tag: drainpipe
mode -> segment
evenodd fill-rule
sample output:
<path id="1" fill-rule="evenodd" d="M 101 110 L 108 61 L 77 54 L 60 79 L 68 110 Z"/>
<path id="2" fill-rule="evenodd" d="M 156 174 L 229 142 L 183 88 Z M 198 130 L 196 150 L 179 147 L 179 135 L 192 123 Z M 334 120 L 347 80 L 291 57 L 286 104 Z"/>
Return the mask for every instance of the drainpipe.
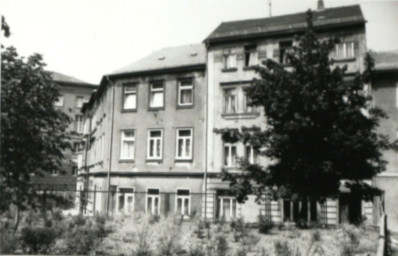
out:
<path id="1" fill-rule="evenodd" d="M 111 195 L 110 191 L 110 187 L 111 181 L 110 183 L 111 177 L 112 157 L 113 136 L 114 126 L 114 118 L 115 98 L 115 86 L 109 78 L 109 76 L 106 76 L 106 78 L 111 85 L 112 87 L 112 109 L 111 128 L 110 148 L 109 161 L 109 166 L 107 174 L 107 194 L 106 212 L 108 213 L 110 209 L 110 195 Z"/>
<path id="2" fill-rule="evenodd" d="M 205 70 L 205 96 L 206 94 L 205 101 L 206 106 L 205 109 L 205 161 L 204 182 L 204 187 L 205 192 L 204 194 L 205 198 L 204 203 L 204 219 L 206 222 L 207 218 L 207 181 L 208 161 L 208 97 L 209 99 L 208 92 L 208 64 L 207 66 L 208 60 L 208 54 L 207 47 L 208 49 L 208 45 L 206 42 L 206 49 Z"/>
<path id="3" fill-rule="evenodd" d="M 85 155 L 84 168 L 85 172 L 84 183 L 85 197 L 84 208 L 84 212 L 86 212 L 87 203 L 88 195 L 88 187 L 89 181 L 88 183 L 89 175 L 88 161 L 87 159 L 88 155 L 88 151 L 90 147 L 91 139 L 91 132 L 92 126 L 91 128 L 92 118 L 90 112 L 89 115 L 89 128 L 88 133 L 86 139 L 87 140 L 85 144 Z"/>

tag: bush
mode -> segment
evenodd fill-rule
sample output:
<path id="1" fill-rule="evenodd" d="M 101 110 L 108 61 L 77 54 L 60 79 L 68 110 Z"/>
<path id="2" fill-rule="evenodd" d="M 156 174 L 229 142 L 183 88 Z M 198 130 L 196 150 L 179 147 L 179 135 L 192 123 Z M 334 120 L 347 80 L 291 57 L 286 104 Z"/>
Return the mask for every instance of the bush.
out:
<path id="1" fill-rule="evenodd" d="M 293 252 L 291 251 L 287 242 L 285 241 L 283 242 L 277 241 L 274 243 L 275 251 L 275 255 L 278 256 L 293 256 Z"/>
<path id="2" fill-rule="evenodd" d="M 23 249 L 27 252 L 31 254 L 42 253 L 48 253 L 52 244 L 55 242 L 56 237 L 56 233 L 53 228 L 43 227 L 24 227 L 21 231 L 21 238 Z"/>
<path id="3" fill-rule="evenodd" d="M 15 251 L 19 246 L 19 239 L 18 237 L 14 235 L 13 231 L 11 230 L 0 229 L 0 254 L 13 254 Z"/>
<path id="4" fill-rule="evenodd" d="M 267 219 L 265 216 L 259 215 L 259 220 L 258 227 L 259 233 L 264 234 L 269 234 L 270 230 L 272 229 L 274 225 L 271 220 Z"/>

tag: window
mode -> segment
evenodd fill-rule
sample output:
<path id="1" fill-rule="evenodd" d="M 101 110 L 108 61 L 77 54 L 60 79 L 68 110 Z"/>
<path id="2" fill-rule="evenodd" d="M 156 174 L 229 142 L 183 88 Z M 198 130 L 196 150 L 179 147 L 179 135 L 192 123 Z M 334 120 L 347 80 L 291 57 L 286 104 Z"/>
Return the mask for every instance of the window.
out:
<path id="1" fill-rule="evenodd" d="M 156 215 L 159 215 L 160 213 L 160 193 L 159 189 L 148 189 L 147 192 L 146 208 L 146 212 L 149 213 Z"/>
<path id="2" fill-rule="evenodd" d="M 179 82 L 178 93 L 178 105 L 181 106 L 189 106 L 193 105 L 193 83 L 192 79 L 188 80 L 182 80 Z"/>
<path id="3" fill-rule="evenodd" d="M 162 143 L 163 131 L 161 130 L 149 130 L 148 133 L 148 137 L 147 154 L 147 158 L 150 159 L 156 159 L 158 160 L 162 158 Z"/>
<path id="4" fill-rule="evenodd" d="M 246 113 L 253 113 L 257 112 L 257 111 L 256 107 L 252 106 L 251 105 L 251 100 L 248 95 L 244 92 L 243 93 L 243 112 Z"/>
<path id="5" fill-rule="evenodd" d="M 189 129 L 177 129 L 176 132 L 176 159 L 192 159 L 192 147 L 193 133 L 191 128 L 187 128 Z"/>
<path id="6" fill-rule="evenodd" d="M 59 171 L 57 170 L 52 170 L 52 173 L 51 174 L 55 176 L 59 174 Z"/>
<path id="7" fill-rule="evenodd" d="M 236 144 L 229 143 L 225 143 L 224 146 L 224 166 L 227 167 L 235 167 L 237 163 L 236 161 L 237 155 L 237 149 Z"/>
<path id="8" fill-rule="evenodd" d="M 84 128 L 83 117 L 82 115 L 76 115 L 75 118 L 76 128 L 76 132 L 79 133 L 83 133 Z"/>
<path id="9" fill-rule="evenodd" d="M 73 176 L 77 175 L 78 166 L 77 168 L 77 166 L 73 166 L 72 169 L 72 175 L 75 175 Z"/>
<path id="10" fill-rule="evenodd" d="M 248 163 L 252 164 L 256 164 L 257 162 L 257 154 L 253 148 L 252 146 L 248 145 L 246 145 L 245 148 L 245 159 Z"/>
<path id="11" fill-rule="evenodd" d="M 291 48 L 292 46 L 292 41 L 284 41 L 279 43 L 279 62 L 282 64 L 288 64 L 288 61 L 287 54 Z"/>
<path id="12" fill-rule="evenodd" d="M 285 200 L 283 200 L 283 211 L 284 221 L 292 221 L 296 222 L 301 220 L 308 221 L 316 221 L 318 217 L 317 214 L 317 203 L 314 201 L 309 201 L 305 200 L 301 201 Z"/>
<path id="13" fill-rule="evenodd" d="M 228 113 L 229 114 L 233 113 L 237 113 L 237 90 L 234 88 L 229 88 L 224 90 L 224 113 Z"/>
<path id="14" fill-rule="evenodd" d="M 132 188 L 119 188 L 118 199 L 118 207 L 119 213 L 130 214 L 132 214 L 134 210 L 134 189 Z"/>
<path id="15" fill-rule="evenodd" d="M 188 216 L 190 213 L 190 191 L 185 189 L 179 189 L 177 190 L 176 203 L 176 213 L 180 214 L 184 216 Z"/>
<path id="16" fill-rule="evenodd" d="M 150 102 L 149 107 L 152 108 L 160 108 L 164 107 L 164 87 L 163 82 L 153 82 L 150 86 Z"/>
<path id="17" fill-rule="evenodd" d="M 136 110 L 137 106 L 137 85 L 135 84 L 124 85 L 123 98 L 123 109 L 126 110 Z"/>
<path id="18" fill-rule="evenodd" d="M 245 49 L 245 67 L 248 67 L 256 65 L 258 60 L 257 53 L 257 46 L 255 45 L 247 45 L 249 46 L 245 46 L 244 51 Z"/>
<path id="19" fill-rule="evenodd" d="M 232 49 L 224 49 L 223 52 L 223 61 L 224 69 L 231 69 L 236 68 L 236 54 L 234 50 Z"/>
<path id="20" fill-rule="evenodd" d="M 120 158 L 123 159 L 134 159 L 135 141 L 135 134 L 134 130 L 131 130 L 127 131 L 122 131 L 121 134 L 121 154 Z"/>
<path id="21" fill-rule="evenodd" d="M 64 102 L 64 97 L 65 96 L 61 95 L 60 96 L 59 95 L 54 103 L 54 106 L 61 107 L 63 106 Z"/>
<path id="22" fill-rule="evenodd" d="M 75 107 L 77 108 L 81 108 L 83 105 L 84 101 L 84 97 L 82 96 L 76 96 Z"/>
<path id="23" fill-rule="evenodd" d="M 354 42 L 344 42 L 342 43 L 336 44 L 335 49 L 335 57 L 338 58 L 350 58 L 355 57 L 354 50 Z"/>
<path id="24" fill-rule="evenodd" d="M 218 191 L 217 202 L 216 217 L 220 219 L 221 218 L 222 218 L 228 221 L 232 219 L 237 217 L 236 212 L 237 214 L 237 204 L 236 199 L 234 196 L 233 197 L 229 191 Z"/>

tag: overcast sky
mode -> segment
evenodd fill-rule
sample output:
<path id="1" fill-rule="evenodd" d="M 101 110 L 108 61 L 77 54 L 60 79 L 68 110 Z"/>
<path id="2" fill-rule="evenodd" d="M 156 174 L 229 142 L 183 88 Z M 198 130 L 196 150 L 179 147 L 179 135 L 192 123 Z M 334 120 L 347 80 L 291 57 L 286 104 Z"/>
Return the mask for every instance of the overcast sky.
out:
<path id="1" fill-rule="evenodd" d="M 223 21 L 268 17 L 269 13 L 268 0 L 0 0 L 2 12 L 11 28 L 11 38 L 1 40 L 5 46 L 14 45 L 22 56 L 27 56 L 35 52 L 43 54 L 49 69 L 75 77 L 91 83 L 99 83 L 102 76 L 139 59 L 156 50 L 165 47 L 201 42 Z M 332 0 L 323 0 L 326 7 L 360 4 L 366 20 L 368 49 L 379 51 L 394 50 L 398 49 L 398 1 Z M 272 16 L 305 11 L 316 8 L 317 0 L 272 0 Z"/>

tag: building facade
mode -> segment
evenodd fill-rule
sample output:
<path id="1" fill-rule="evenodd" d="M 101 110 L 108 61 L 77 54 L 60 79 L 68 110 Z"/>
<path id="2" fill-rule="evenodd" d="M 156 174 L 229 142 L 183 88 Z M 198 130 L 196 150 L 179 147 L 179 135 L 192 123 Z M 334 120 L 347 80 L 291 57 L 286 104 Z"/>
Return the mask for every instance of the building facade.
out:
<path id="1" fill-rule="evenodd" d="M 205 155 L 204 143 L 205 119 L 205 47 L 201 44 L 162 49 L 116 72 L 104 77 L 99 89 L 87 106 L 86 120 L 92 119 L 86 125 L 87 129 L 88 153 L 84 161 L 87 161 L 87 168 L 81 172 L 81 178 L 78 182 L 78 188 L 90 190 L 84 207 L 87 214 L 106 211 L 115 214 L 128 214 L 135 210 L 157 214 L 165 214 L 171 212 L 177 212 L 187 216 L 201 212 Z"/>
<path id="2" fill-rule="evenodd" d="M 197 213 L 209 220 L 244 218 L 248 222 L 256 222 L 261 214 L 276 223 L 301 220 L 332 225 L 354 221 L 365 216 L 368 223 L 375 223 L 373 202 L 358 201 L 352 202 L 348 199 L 349 191 L 339 199 L 320 202 L 264 199 L 261 203 L 256 202 L 254 194 L 243 204 L 239 204 L 229 189 L 229 183 L 221 180 L 220 175 L 223 169 L 239 173 L 239 159 L 245 159 L 252 163 L 268 164 L 268 159 L 258 157 L 250 145 L 224 143 L 215 129 L 238 129 L 255 127 L 259 129 L 266 129 L 266 120 L 263 109 L 251 107 L 243 89 L 257 76 L 252 67 L 267 59 L 271 59 L 290 67 L 286 61 L 286 52 L 296 44 L 295 36 L 304 34 L 306 26 L 306 12 L 275 17 L 222 23 L 205 39 L 204 44 L 163 49 L 114 73 L 104 76 L 98 91 L 85 107 L 85 133 L 86 141 L 82 167 L 79 172 L 78 189 L 84 191 L 79 195 L 83 212 L 90 214 L 98 212 L 108 212 L 116 214 L 128 214 L 134 211 L 143 211 L 155 214 L 174 212 L 187 216 Z M 359 6 L 353 6 L 325 9 L 321 6 L 313 15 L 314 28 L 321 39 L 340 37 L 341 41 L 331 55 L 336 65 L 347 66 L 347 79 L 364 70 L 364 55 L 366 51 L 366 41 L 365 20 Z"/>
<path id="3" fill-rule="evenodd" d="M 67 130 L 71 136 L 71 141 L 70 141 L 72 148 L 64 150 L 64 157 L 63 172 L 54 172 L 43 177 L 35 176 L 31 179 L 34 185 L 44 190 L 67 190 L 74 191 L 76 188 L 76 178 L 78 167 L 78 159 L 81 146 L 81 142 L 83 130 L 83 117 L 81 110 L 83 104 L 89 100 L 93 90 L 97 88 L 97 86 L 69 76 L 56 72 L 51 72 L 53 80 L 59 87 L 59 99 L 54 103 L 55 107 L 61 110 L 71 118 L 71 122 Z"/>
<path id="4" fill-rule="evenodd" d="M 375 74 L 372 83 L 372 96 L 374 106 L 379 107 L 387 113 L 389 119 L 382 119 L 380 123 L 379 131 L 381 134 L 388 135 L 390 139 L 398 139 L 398 51 L 393 52 L 386 52 L 374 53 L 372 54 L 375 61 Z M 374 178 L 374 182 L 377 187 L 384 191 L 384 205 L 385 211 L 388 217 L 388 228 L 396 232 L 398 231 L 398 189 L 398 156 L 396 152 L 386 151 L 383 156 L 387 163 L 386 171 Z"/>

